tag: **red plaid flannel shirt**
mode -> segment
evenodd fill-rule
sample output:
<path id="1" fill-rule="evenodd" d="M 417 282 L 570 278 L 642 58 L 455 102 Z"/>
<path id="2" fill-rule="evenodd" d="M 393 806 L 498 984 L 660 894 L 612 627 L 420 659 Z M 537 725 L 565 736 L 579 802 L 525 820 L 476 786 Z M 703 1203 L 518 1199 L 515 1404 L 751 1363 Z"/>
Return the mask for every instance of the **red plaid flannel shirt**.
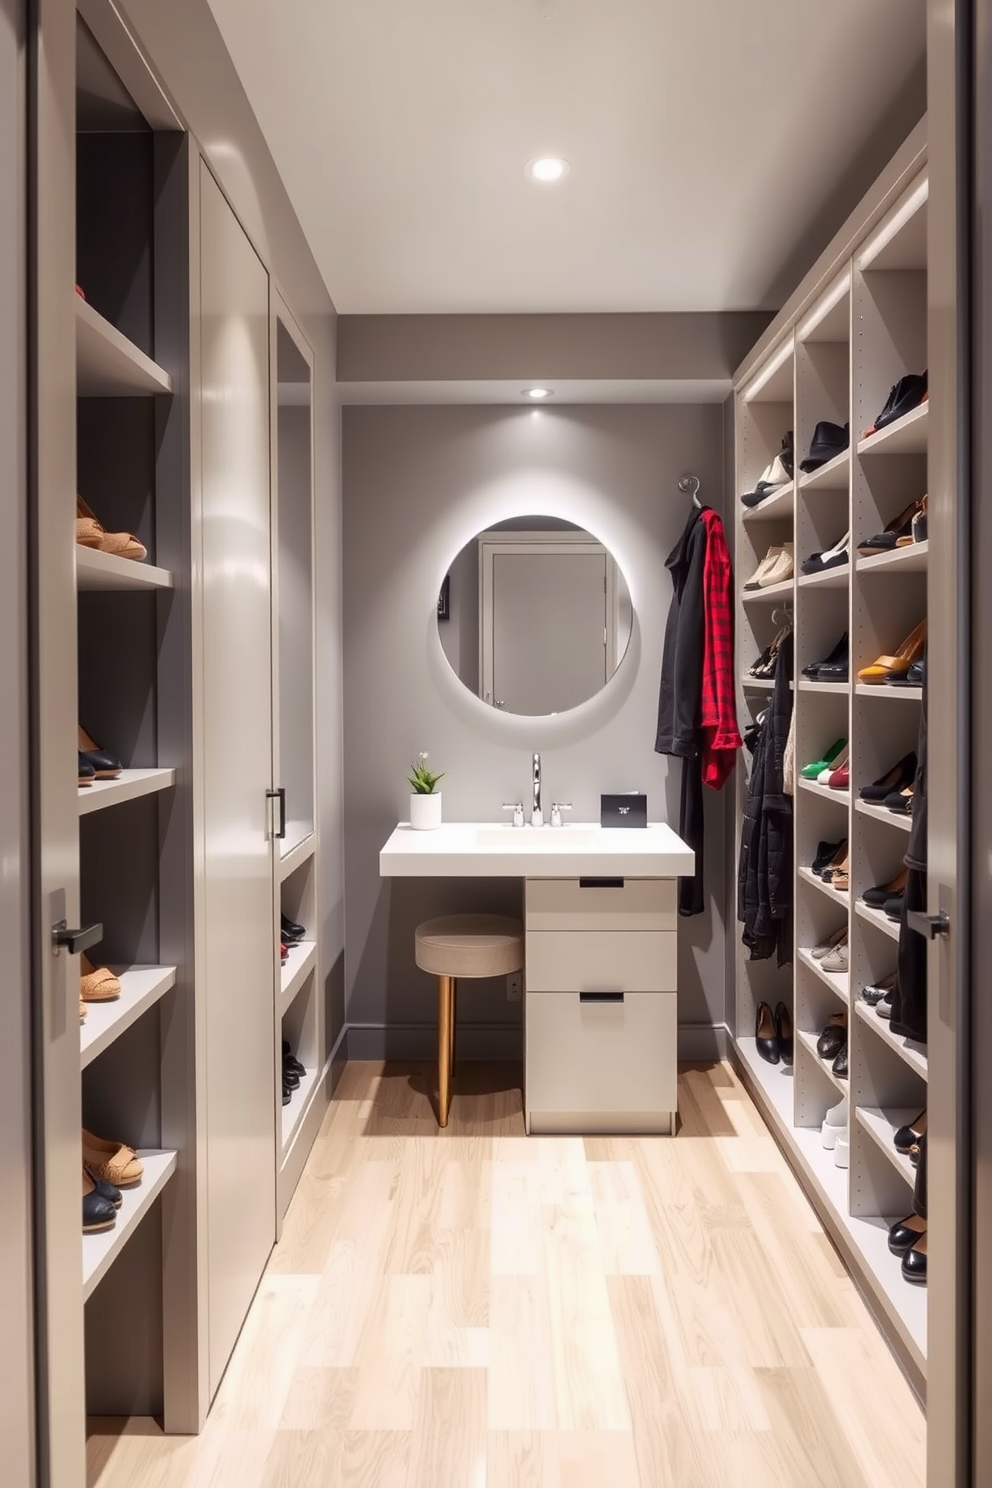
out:
<path id="1" fill-rule="evenodd" d="M 700 519 L 706 526 L 707 540 L 703 571 L 704 637 L 701 709 L 700 719 L 702 780 L 710 788 L 720 789 L 732 773 L 737 749 L 743 747 L 736 712 L 734 663 L 733 572 L 722 519 L 714 510 L 706 508 Z"/>

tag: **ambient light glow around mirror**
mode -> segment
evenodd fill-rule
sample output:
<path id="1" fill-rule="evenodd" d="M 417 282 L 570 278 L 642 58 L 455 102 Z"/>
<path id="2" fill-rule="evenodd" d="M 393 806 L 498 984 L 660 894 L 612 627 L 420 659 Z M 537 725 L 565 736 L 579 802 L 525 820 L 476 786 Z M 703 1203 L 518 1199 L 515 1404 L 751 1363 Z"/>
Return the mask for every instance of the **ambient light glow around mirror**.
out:
<path id="1" fill-rule="evenodd" d="M 451 566 L 438 597 L 438 631 L 445 658 L 463 685 L 495 710 L 526 716 L 545 716 L 571 710 L 596 695 L 613 676 L 629 645 L 633 620 L 630 592 L 616 561 L 602 543 L 586 531 L 560 519 L 534 516 L 507 520 L 478 535 L 464 547 Z"/>

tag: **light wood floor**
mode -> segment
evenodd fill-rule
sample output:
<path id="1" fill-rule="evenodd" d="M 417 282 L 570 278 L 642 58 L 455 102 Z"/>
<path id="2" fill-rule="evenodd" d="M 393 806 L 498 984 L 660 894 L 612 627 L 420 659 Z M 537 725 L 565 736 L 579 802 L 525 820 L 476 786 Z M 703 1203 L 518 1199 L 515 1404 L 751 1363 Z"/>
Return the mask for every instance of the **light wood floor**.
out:
<path id="1" fill-rule="evenodd" d="M 473 1090 L 457 1082 L 448 1131 L 438 1133 L 428 1099 L 430 1071 L 405 1066 L 349 1065 L 313 1152 L 208 1422 L 200 1438 L 164 1438 L 150 1422 L 96 1423 L 90 1442 L 90 1483 L 101 1488 L 514 1488 L 924 1488 L 925 1429 L 921 1411 L 740 1082 L 726 1065 L 686 1069 L 680 1077 L 681 1133 L 674 1139 L 525 1138 L 512 1067 L 467 1067 Z"/>

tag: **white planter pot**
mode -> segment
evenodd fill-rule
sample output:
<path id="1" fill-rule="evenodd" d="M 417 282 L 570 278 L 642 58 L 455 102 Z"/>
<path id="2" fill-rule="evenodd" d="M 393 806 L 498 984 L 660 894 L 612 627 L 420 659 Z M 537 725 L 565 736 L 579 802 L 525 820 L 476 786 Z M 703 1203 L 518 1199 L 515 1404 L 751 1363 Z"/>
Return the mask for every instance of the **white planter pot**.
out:
<path id="1" fill-rule="evenodd" d="M 417 830 L 432 830 L 438 828 L 442 821 L 442 793 L 424 794 L 413 793 L 410 797 L 410 826 Z"/>

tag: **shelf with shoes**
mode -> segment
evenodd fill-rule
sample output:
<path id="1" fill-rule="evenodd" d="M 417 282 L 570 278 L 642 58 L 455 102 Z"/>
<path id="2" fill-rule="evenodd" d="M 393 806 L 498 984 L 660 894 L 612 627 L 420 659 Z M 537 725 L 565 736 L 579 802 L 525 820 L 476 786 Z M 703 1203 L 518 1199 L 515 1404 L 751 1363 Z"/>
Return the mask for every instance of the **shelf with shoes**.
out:
<path id="1" fill-rule="evenodd" d="M 868 437 L 860 439 L 857 452 L 860 456 L 880 454 L 892 455 L 925 454 L 928 446 L 928 426 L 929 402 L 912 410 L 896 421 Z"/>
<path id="2" fill-rule="evenodd" d="M 175 1173 L 178 1155 L 175 1151 L 140 1149 L 136 1153 L 145 1169 L 140 1184 L 135 1188 L 122 1190 L 122 1202 L 113 1228 L 98 1234 L 84 1235 L 82 1239 L 82 1265 L 83 1299 L 87 1301 L 107 1274 L 138 1227 L 151 1211 L 160 1194 Z"/>
<path id="3" fill-rule="evenodd" d="M 315 941 L 301 941 L 287 947 L 287 958 L 280 971 L 279 1017 L 283 1018 L 308 977 L 316 967 L 317 945 Z"/>
<path id="4" fill-rule="evenodd" d="M 778 341 L 761 342 L 736 384 L 737 487 L 754 434 L 753 416 L 742 401 L 789 330 L 793 330 L 794 402 L 775 408 L 776 424 L 794 431 L 796 465 L 792 531 L 784 523 L 756 534 L 742 512 L 738 520 L 738 652 L 742 672 L 768 642 L 774 624 L 741 588 L 771 543 L 792 542 L 797 573 L 792 585 L 797 678 L 793 745 L 797 776 L 793 802 L 795 940 L 791 970 L 752 964 L 743 948 L 738 953 L 733 1055 L 776 1136 L 785 1148 L 916 1388 L 926 1389 L 926 1299 L 905 1283 L 887 1245 L 888 1228 L 907 1204 L 908 1160 L 881 1144 L 881 1118 L 908 1109 L 926 1067 L 926 1047 L 893 1035 L 888 1021 L 854 993 L 892 974 L 900 926 L 859 898 L 868 886 L 890 884 L 901 862 L 912 818 L 859 796 L 860 787 L 881 786 L 897 761 L 916 747 L 922 688 L 859 681 L 858 671 L 897 651 L 926 612 L 929 541 L 913 513 L 926 515 L 926 240 L 925 190 L 909 171 L 903 186 L 880 207 L 866 205 L 860 239 L 854 230 L 831 264 L 826 255 L 776 326 Z M 756 1005 L 780 999 L 794 1009 L 796 1058 L 790 1080 L 761 1059 L 754 1037 Z M 800 773 L 840 739 L 849 742 L 849 786 L 840 792 Z M 847 1172 L 821 1144 L 820 1124 L 840 1095 L 849 1097 Z M 815 1052 L 828 1017 L 847 1008 L 847 1076 Z M 847 856 L 850 890 L 836 891 L 811 868 L 833 844 Z M 836 937 L 846 937 L 847 952 L 822 965 Z M 881 696 L 918 706 L 886 709 L 870 700 Z M 738 786 L 738 828 L 745 791 Z M 887 794 L 909 790 L 902 779 Z"/>
<path id="5" fill-rule="evenodd" d="M 790 579 L 785 581 L 773 584 L 743 593 L 742 597 L 745 604 L 777 602 L 791 598 L 794 586 L 793 581 Z"/>
<path id="6" fill-rule="evenodd" d="M 116 780 L 97 780 L 86 786 L 78 786 L 78 808 L 80 816 L 103 810 L 159 792 L 170 789 L 175 785 L 176 770 L 172 768 L 150 768 L 146 769 L 124 769 Z"/>
<path id="7" fill-rule="evenodd" d="M 848 972 L 833 972 L 824 970 L 820 960 L 814 956 L 810 948 L 800 948 L 797 952 L 798 960 L 812 972 L 846 1005 L 849 1000 L 849 986 L 850 978 Z"/>
<path id="8" fill-rule="evenodd" d="M 75 553 L 77 590 L 89 592 L 109 592 L 121 590 L 171 590 L 174 584 L 174 575 L 167 570 L 147 563 L 137 563 L 113 554 L 83 547 L 77 543 Z"/>
<path id="9" fill-rule="evenodd" d="M 923 694 L 922 687 L 878 685 L 863 683 L 857 683 L 855 691 L 859 697 L 875 699 L 884 698 L 889 700 L 898 699 L 905 703 L 910 702 L 921 703 Z"/>
<path id="10" fill-rule="evenodd" d="M 856 1016 L 876 1036 L 881 1039 L 912 1069 L 926 1081 L 928 1074 L 927 1046 L 894 1033 L 888 1020 L 879 1017 L 874 1010 L 860 1000 L 855 1005 Z"/>
<path id="11" fill-rule="evenodd" d="M 168 966 L 112 966 L 108 968 L 119 978 L 120 996 L 112 1001 L 84 1003 L 86 1015 L 80 1027 L 81 1067 L 85 1068 L 131 1027 L 133 1023 L 152 1007 L 175 985 L 176 968 Z"/>
<path id="12" fill-rule="evenodd" d="M 775 521 L 791 521 L 794 512 L 795 492 L 795 483 L 791 480 L 788 485 L 781 486 L 756 505 L 744 510 L 741 521 L 747 526 Z"/>
<path id="13" fill-rule="evenodd" d="M 856 567 L 859 573 L 888 573 L 926 572 L 928 566 L 929 540 L 925 540 L 884 552 L 880 552 L 870 556 L 857 557 Z"/>
<path id="14" fill-rule="evenodd" d="M 919 1108 L 882 1108 L 858 1106 L 856 1110 L 856 1118 L 862 1124 L 902 1178 L 911 1186 L 915 1181 L 915 1169 L 910 1157 L 899 1152 L 894 1145 L 894 1136 L 898 1130 L 912 1122 L 919 1112 Z M 907 1211 L 911 1205 L 907 1203 Z"/>

